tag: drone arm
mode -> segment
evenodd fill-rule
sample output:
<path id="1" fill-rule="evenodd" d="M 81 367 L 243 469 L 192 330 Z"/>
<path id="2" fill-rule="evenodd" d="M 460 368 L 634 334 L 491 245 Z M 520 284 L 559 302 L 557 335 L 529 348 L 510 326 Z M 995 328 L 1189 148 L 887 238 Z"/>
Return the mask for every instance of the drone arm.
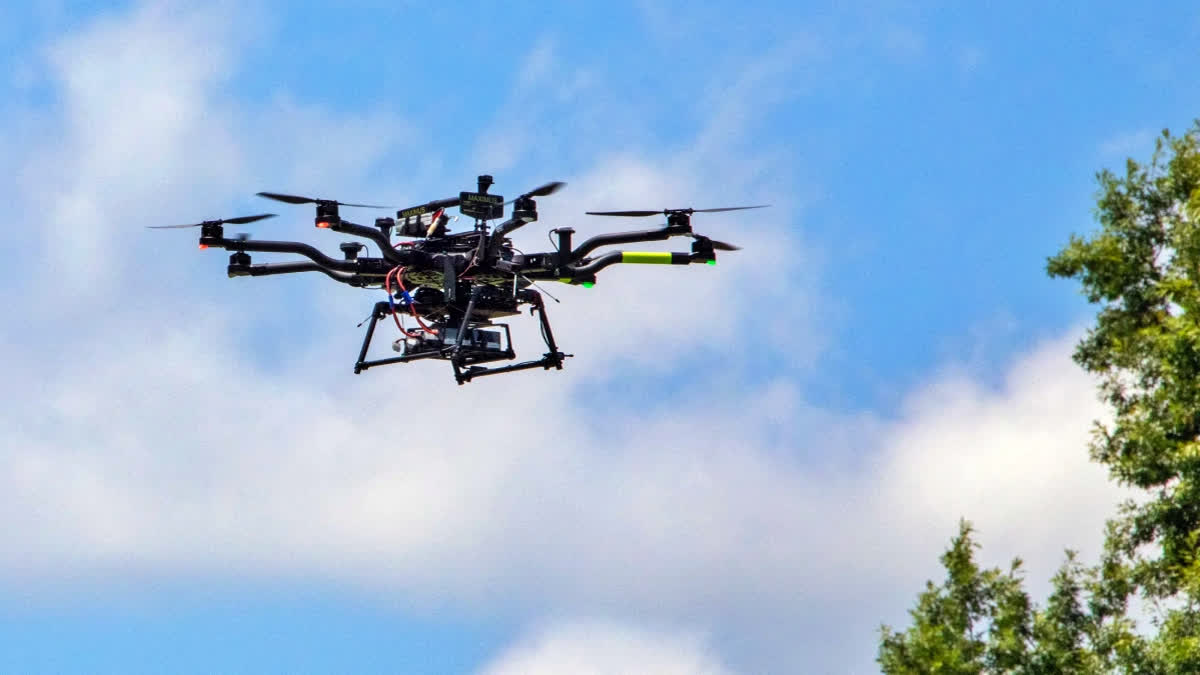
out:
<path id="1" fill-rule="evenodd" d="M 380 230 L 356 224 L 342 220 L 330 224 L 330 230 L 369 239 L 378 245 L 384 258 L 395 265 L 405 264 L 402 255 L 395 250 L 389 240 Z"/>
<path id="2" fill-rule="evenodd" d="M 564 276 L 558 280 L 570 283 L 581 283 L 585 281 L 594 281 L 595 274 L 605 268 L 618 263 L 631 264 L 652 264 L 685 265 L 696 263 L 708 263 L 716 260 L 712 255 L 694 251 L 689 253 L 681 252 L 646 252 L 612 251 L 590 260 L 584 264 L 567 266 L 564 271 L 570 273 L 569 277 Z"/>
<path id="3" fill-rule="evenodd" d="M 390 268 L 396 265 L 410 265 L 418 261 L 418 253 L 409 251 L 393 251 L 387 260 L 380 258 L 364 258 L 337 260 L 327 256 L 314 247 L 300 242 L 229 239 L 212 237 L 201 237 L 200 244 L 210 246 L 218 246 L 231 251 L 240 251 L 286 253 L 295 253 L 308 258 L 322 268 L 332 271 L 380 277 L 384 276 Z"/>
<path id="4" fill-rule="evenodd" d="M 503 223 L 496 227 L 489 239 L 486 252 L 488 258 L 495 256 L 505 236 L 518 228 L 538 219 L 536 208 L 536 203 L 529 194 L 516 198 L 511 218 Z M 555 187 L 551 191 L 559 189 Z"/>
<path id="5" fill-rule="evenodd" d="M 323 273 L 337 281 L 351 284 L 357 277 L 348 273 L 331 270 L 314 263 L 293 262 L 295 263 L 272 263 L 248 265 L 240 265 L 230 264 L 228 268 L 228 274 L 231 278 L 237 276 L 263 276 L 290 273 L 318 271 Z"/>
<path id="6" fill-rule="evenodd" d="M 300 242 L 249 240 L 201 237 L 200 241 L 201 245 L 210 246 L 217 246 L 232 251 L 239 251 L 293 253 L 307 257 L 315 263 L 327 269 L 346 272 L 355 272 L 359 270 L 358 264 L 354 261 L 339 261 L 325 255 L 314 247 Z"/>
<path id="7" fill-rule="evenodd" d="M 569 264 L 579 260 L 597 248 L 610 245 L 666 240 L 674 236 L 691 235 L 691 227 L 684 225 L 669 225 L 664 228 L 605 234 L 598 235 L 590 238 L 572 251 L 569 260 L 564 262 Z"/>
<path id="8" fill-rule="evenodd" d="M 496 227 L 488 239 L 487 248 L 485 253 L 485 257 L 490 258 L 496 254 L 505 236 L 521 226 L 527 224 L 528 220 L 521 218 L 512 218 Z"/>

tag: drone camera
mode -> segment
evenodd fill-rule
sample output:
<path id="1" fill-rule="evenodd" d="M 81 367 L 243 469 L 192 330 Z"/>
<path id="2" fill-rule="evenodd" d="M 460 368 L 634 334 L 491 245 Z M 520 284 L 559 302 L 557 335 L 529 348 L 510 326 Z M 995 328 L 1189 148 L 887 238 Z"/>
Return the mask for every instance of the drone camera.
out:
<path id="1" fill-rule="evenodd" d="M 440 350 L 442 346 L 441 342 L 435 339 L 426 339 L 426 336 L 422 334 L 398 339 L 393 342 L 393 350 L 403 355 L 408 356 L 436 351 Z"/>
<path id="2" fill-rule="evenodd" d="M 469 328 L 463 333 L 461 348 L 468 356 L 477 360 L 481 357 L 490 357 L 491 361 L 498 357 L 510 356 L 509 351 L 506 347 L 507 327 L 503 326 L 504 331 Z M 455 345 L 459 334 L 459 328 L 452 326 L 444 326 L 434 334 L 418 334 L 395 340 L 392 344 L 393 350 L 406 356 L 442 351 Z"/>
<path id="3" fill-rule="evenodd" d="M 504 352 L 500 331 L 483 330 L 478 328 L 468 328 L 463 335 L 462 347 L 474 350 L 495 353 L 500 353 Z M 441 337 L 444 344 L 451 345 L 457 341 L 459 331 L 457 327 L 447 326 L 441 330 Z"/>

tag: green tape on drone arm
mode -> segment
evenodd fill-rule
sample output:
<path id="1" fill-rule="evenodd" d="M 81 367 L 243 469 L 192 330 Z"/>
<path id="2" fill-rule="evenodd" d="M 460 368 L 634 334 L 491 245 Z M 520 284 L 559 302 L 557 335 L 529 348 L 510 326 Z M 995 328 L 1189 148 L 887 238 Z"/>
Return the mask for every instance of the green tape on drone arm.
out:
<path id="1" fill-rule="evenodd" d="M 675 262 L 673 254 L 668 252 L 622 252 L 621 263 L 646 264 L 680 264 Z"/>

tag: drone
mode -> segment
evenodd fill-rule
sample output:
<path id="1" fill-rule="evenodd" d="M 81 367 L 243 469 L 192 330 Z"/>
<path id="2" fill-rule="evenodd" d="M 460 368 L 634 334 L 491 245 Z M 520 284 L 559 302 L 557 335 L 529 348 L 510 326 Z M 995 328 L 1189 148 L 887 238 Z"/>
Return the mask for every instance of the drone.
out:
<path id="1" fill-rule="evenodd" d="M 183 225 L 149 226 L 153 229 L 200 228 L 199 247 L 231 250 L 227 271 L 229 278 L 317 272 L 354 287 L 385 290 L 388 300 L 376 302 L 366 321 L 366 331 L 353 372 L 357 374 L 372 367 L 430 359 L 449 361 L 459 386 L 477 377 L 537 368 L 561 370 L 568 355 L 557 347 L 538 282 L 556 282 L 592 288 L 600 271 L 615 264 L 715 264 L 715 251 L 737 251 L 739 247 L 694 233 L 690 221 L 692 214 L 764 208 L 768 205 L 715 208 L 585 212 L 595 216 L 642 217 L 665 216 L 666 224 L 660 228 L 601 234 L 573 246 L 574 228 L 560 227 L 548 231 L 555 250 L 525 254 L 513 246 L 509 234 L 538 219 L 536 198 L 551 196 L 566 185 L 559 181 L 547 183 L 508 201 L 487 191 L 495 183 L 489 174 L 477 178 L 477 191 L 398 210 L 395 217 L 376 218 L 373 227 L 342 219 L 338 207 L 385 209 L 389 207 L 268 192 L 256 193 L 261 197 L 293 205 L 315 204 L 315 227 L 368 240 L 379 248 L 379 257 L 364 256 L 365 243 L 350 241 L 340 243 L 341 260 L 302 242 L 255 240 L 244 234 L 226 237 L 224 225 L 244 225 L 276 216 L 268 213 Z M 537 314 L 542 338 L 548 351 L 539 359 L 504 365 L 486 365 L 516 359 L 509 326 L 496 320 L 521 315 L 523 306 Z M 606 246 L 663 240 L 683 236 L 692 238 L 690 252 L 595 251 Z M 391 344 L 398 356 L 367 360 L 378 322 L 391 318 L 402 335 Z M 297 254 L 307 261 L 252 263 L 251 252 Z M 458 218 L 446 212 L 454 208 L 475 224 L 472 229 L 452 233 L 448 226 Z M 508 205 L 512 206 L 510 217 L 492 228 L 488 221 L 501 220 Z"/>

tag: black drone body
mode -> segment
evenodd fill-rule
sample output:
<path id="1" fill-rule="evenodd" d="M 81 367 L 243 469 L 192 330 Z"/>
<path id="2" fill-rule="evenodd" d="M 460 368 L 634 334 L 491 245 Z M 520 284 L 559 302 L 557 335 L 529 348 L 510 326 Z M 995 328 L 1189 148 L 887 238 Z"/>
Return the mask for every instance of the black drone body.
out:
<path id="1" fill-rule="evenodd" d="M 373 226 L 358 225 L 340 217 L 339 207 L 388 208 L 260 191 L 259 196 L 291 204 L 316 204 L 315 226 L 369 240 L 379 248 L 379 257 L 363 256 L 364 243 L 341 242 L 342 259 L 333 258 L 301 242 L 252 240 L 245 236 L 225 237 L 224 224 L 245 224 L 273 216 L 265 214 L 173 227 L 201 227 L 199 246 L 229 249 L 228 277 L 271 275 L 315 271 L 354 287 L 384 289 L 388 299 L 374 305 L 354 370 L 355 374 L 374 366 L 428 359 L 449 360 L 460 386 L 475 377 L 535 368 L 560 369 L 568 356 L 556 344 L 536 281 L 592 286 L 599 271 L 618 263 L 663 264 L 715 263 L 715 250 L 734 250 L 738 247 L 692 233 L 691 213 L 758 208 L 762 206 L 652 211 L 587 212 L 591 214 L 632 217 L 665 215 L 668 223 L 661 228 L 597 235 L 573 248 L 571 227 L 552 229 L 557 250 L 526 254 L 514 248 L 507 235 L 538 218 L 535 197 L 551 196 L 566 184 L 554 181 L 506 202 L 502 196 L 489 194 L 492 176 L 478 177 L 478 190 L 396 211 L 396 217 L 377 218 Z M 548 351 L 539 359 L 501 366 L 483 365 L 516 359 L 508 326 L 495 320 L 519 314 L 525 304 L 539 317 L 541 333 Z M 689 252 L 638 252 L 612 251 L 592 256 L 593 251 L 605 246 L 664 240 L 680 235 L 694 238 Z M 392 344 L 398 356 L 367 361 L 367 355 L 379 320 L 391 317 L 403 336 Z M 250 252 L 290 253 L 304 257 L 306 261 L 253 264 Z M 450 234 L 446 210 L 455 207 L 475 224 L 472 230 Z M 510 217 L 491 229 L 487 221 L 502 219 L 507 205 L 512 204 Z M 392 236 L 411 238 L 393 244 Z M 410 318 L 416 327 L 405 325 Z"/>

